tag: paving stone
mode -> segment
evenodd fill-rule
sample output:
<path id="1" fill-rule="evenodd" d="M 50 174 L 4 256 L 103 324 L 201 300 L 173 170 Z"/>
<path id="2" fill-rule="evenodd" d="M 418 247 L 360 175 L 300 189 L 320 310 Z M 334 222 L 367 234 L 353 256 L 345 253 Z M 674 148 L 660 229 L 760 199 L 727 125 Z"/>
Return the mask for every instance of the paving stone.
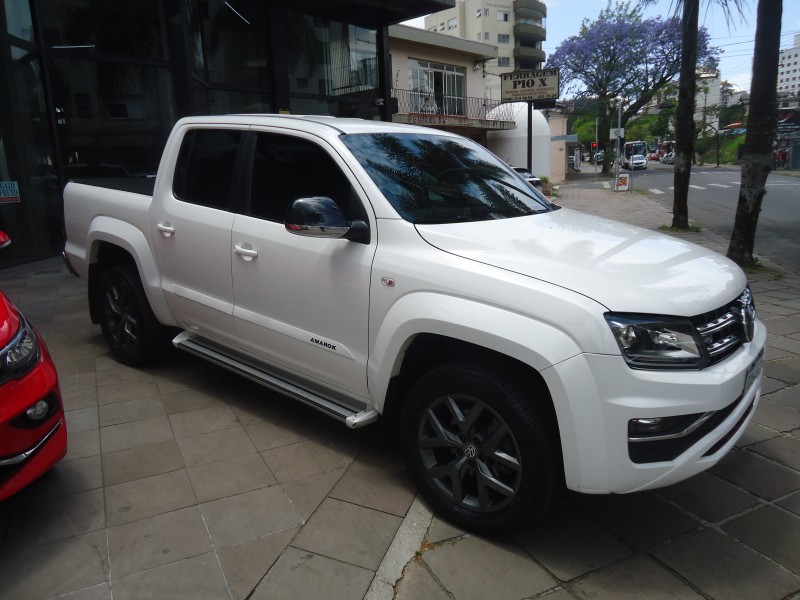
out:
<path id="1" fill-rule="evenodd" d="M 208 600 L 230 600 L 230 596 L 218 562 L 213 551 L 202 555 L 172 563 L 165 566 L 113 581 L 114 600 L 139 600 L 145 598 Z"/>
<path id="2" fill-rule="evenodd" d="M 416 493 L 416 489 L 411 482 L 408 473 L 404 470 L 400 470 L 363 462 L 355 461 L 350 466 L 331 492 L 330 497 L 402 517 L 407 513 Z"/>
<path id="3" fill-rule="evenodd" d="M 192 436 L 235 427 L 240 425 L 233 412 L 226 404 L 168 415 L 176 438 Z"/>
<path id="4" fill-rule="evenodd" d="M 208 463 L 190 468 L 188 473 L 197 497 L 197 501 L 201 503 L 273 485 L 277 482 L 259 454 L 250 454 L 212 463 Z"/>
<path id="5" fill-rule="evenodd" d="M 196 504 L 195 496 L 186 471 L 179 470 L 106 487 L 106 518 L 109 527 L 165 513 Z"/>
<path id="6" fill-rule="evenodd" d="M 652 553 L 676 572 L 711 597 L 728 600 L 774 600 L 781 599 L 800 588 L 800 578 L 728 536 L 715 530 L 707 529 L 655 549 Z"/>
<path id="7" fill-rule="evenodd" d="M 769 319 L 766 323 L 769 334 L 775 336 L 786 335 L 800 332 L 800 320 L 795 316 L 784 316 Z M 780 292 L 774 292 L 771 297 L 776 297 L 780 300 L 786 300 L 797 299 L 796 293 L 782 291 Z"/>
<path id="8" fill-rule="evenodd" d="M 723 530 L 768 557 L 791 570 L 796 574 L 800 576 L 800 517 L 791 513 L 772 506 L 765 506 L 732 520 L 723 526 Z"/>
<path id="9" fill-rule="evenodd" d="M 350 600 L 363 598 L 374 575 L 373 571 L 305 551 L 289 547 L 250 596 L 250 600 L 295 600 L 303 598 L 318 598 L 322 596 L 327 600 Z"/>
<path id="10" fill-rule="evenodd" d="M 787 383 L 778 380 L 764 375 L 761 382 L 761 391 L 762 395 L 766 395 L 787 387 Z"/>
<path id="11" fill-rule="evenodd" d="M 333 487 L 344 474 L 345 468 L 331 470 L 280 484 L 283 489 L 305 521 L 308 520 L 321 503 L 328 495 Z"/>
<path id="12" fill-rule="evenodd" d="M 637 556 L 582 578 L 569 588 L 578 598 L 589 600 L 613 599 L 618 600 L 630 599 L 637 600 L 644 598 L 648 600 L 684 600 L 695 599 L 700 600 L 704 597 L 694 591 L 690 586 L 655 562 L 647 557 Z"/>
<path id="13" fill-rule="evenodd" d="M 734 450 L 724 457 L 718 464 L 711 468 L 710 472 L 741 487 L 747 491 L 761 498 L 768 500 L 774 500 L 800 488 L 800 474 L 784 466 L 762 457 L 747 450 Z"/>
<path id="14" fill-rule="evenodd" d="M 163 402 L 159 396 L 155 396 L 109 404 L 104 404 L 99 407 L 99 420 L 101 426 L 115 425 L 135 421 L 164 416 L 166 415 Z"/>
<path id="15" fill-rule="evenodd" d="M 333 469 L 348 467 L 349 459 L 326 445 L 310 440 L 265 451 L 261 453 L 270 469 L 279 482 L 285 482 Z"/>
<path id="16" fill-rule="evenodd" d="M 170 393 L 163 393 L 162 399 L 167 413 L 171 415 L 182 412 L 201 409 L 220 405 L 224 402 L 214 395 L 202 390 L 182 390 Z"/>
<path id="17" fill-rule="evenodd" d="M 533 560 L 516 547 L 475 537 L 467 537 L 454 544 L 445 543 L 425 552 L 422 558 L 447 591 L 460 600 L 484 600 L 490 597 L 494 600 L 515 600 L 532 597 L 558 585 L 556 581 Z"/>
<path id="18" fill-rule="evenodd" d="M 191 467 L 256 452 L 255 448 L 246 434 L 241 427 L 236 427 L 190 437 L 177 439 L 177 442 L 182 456 L 187 467 Z"/>
<path id="19" fill-rule="evenodd" d="M 98 404 L 102 405 L 150 397 L 155 397 L 159 395 L 158 389 L 154 381 L 134 381 L 132 382 L 123 383 L 112 385 L 107 385 L 97 389 L 97 396 Z"/>
<path id="20" fill-rule="evenodd" d="M 630 549 L 611 533 L 596 524 L 572 507 L 565 507 L 554 511 L 514 536 L 515 540 L 536 560 L 562 581 L 568 581 L 621 559 L 631 554 Z"/>
<path id="21" fill-rule="evenodd" d="M 800 427 L 800 411 L 772 401 L 764 397 L 761 400 L 752 421 L 781 432 L 787 432 Z M 774 393 L 769 396 L 775 396 Z"/>
<path id="22" fill-rule="evenodd" d="M 65 410 L 74 410 L 98 405 L 97 390 L 96 388 L 91 388 L 72 391 L 65 391 L 62 387 L 62 400 Z"/>
<path id="23" fill-rule="evenodd" d="M 771 394 L 766 398 L 769 400 L 796 410 L 800 410 L 800 385 L 794 385 L 783 389 Z"/>
<path id="24" fill-rule="evenodd" d="M 423 564 L 413 559 L 405 568 L 402 579 L 397 583 L 395 591 L 394 600 L 417 600 L 421 599 L 432 600 L 451 600 L 451 596 L 446 592 L 442 588 Z"/>
<path id="25" fill-rule="evenodd" d="M 162 416 L 121 424 L 108 426 L 100 428 L 101 444 L 103 453 L 108 453 L 126 449 L 155 443 L 173 439 L 173 433 L 167 416 Z"/>
<path id="26" fill-rule="evenodd" d="M 775 503 L 799 516 L 800 516 L 800 492 L 796 492 Z"/>
<path id="27" fill-rule="evenodd" d="M 647 548 L 693 529 L 699 525 L 698 521 L 651 492 L 645 492 L 621 495 L 591 496 L 585 498 L 579 508 L 597 522 L 628 543 L 640 549 Z"/>
<path id="28" fill-rule="evenodd" d="M 454 526 L 448 522 L 434 515 L 428 531 L 425 536 L 425 541 L 429 543 L 435 544 L 443 541 L 461 537 L 466 534 L 466 532 Z"/>
<path id="29" fill-rule="evenodd" d="M 325 500 L 309 520 L 293 542 L 293 546 L 315 553 L 375 571 L 379 565 L 402 521 L 399 517 L 329 498 Z"/>
<path id="30" fill-rule="evenodd" d="M 27 498 L 34 498 L 38 501 L 46 499 L 66 496 L 103 487 L 100 455 L 67 461 L 61 461 L 50 470 L 18 494 L 19 500 Z"/>
<path id="31" fill-rule="evenodd" d="M 795 336 L 769 336 L 767 340 L 767 345 L 790 352 L 796 355 L 800 354 L 800 339 Z"/>
<path id="32" fill-rule="evenodd" d="M 736 448 L 744 448 L 756 443 L 779 436 L 780 432 L 751 421 L 746 428 L 741 437 L 737 441 L 735 445 Z"/>
<path id="33" fill-rule="evenodd" d="M 739 513 L 757 504 L 758 500 L 752 495 L 740 488 L 707 472 L 703 472 L 685 481 L 656 490 L 656 494 L 677 504 L 687 511 L 709 522 L 717 522 Z"/>
<path id="34" fill-rule="evenodd" d="M 124 366 L 117 362 L 117 368 L 97 372 L 97 385 L 99 389 L 106 386 L 115 386 L 123 384 L 139 384 L 146 381 L 152 381 L 153 377 L 142 370 L 136 368 Z"/>
<path id="35" fill-rule="evenodd" d="M 39 502 L 25 502 L 18 505 L 8 507 L 4 516 L 8 523 L 7 545 L 15 550 L 77 536 L 89 532 L 103 529 L 105 525 L 104 496 L 102 488 Z"/>
<path id="36" fill-rule="evenodd" d="M 112 600 L 111 593 L 111 588 L 109 583 L 105 583 L 94 586 L 75 592 L 61 596 L 59 596 L 59 600 Z"/>
<path id="37" fill-rule="evenodd" d="M 203 554 L 213 550 L 200 510 L 195 506 L 141 520 L 108 528 L 108 553 L 111 565 L 111 572 L 114 579 L 122 578 L 187 558 Z"/>
<path id="38" fill-rule="evenodd" d="M 101 453 L 100 442 L 100 437 L 98 428 L 85 431 L 77 432 L 68 429 L 68 445 L 67 454 L 63 460 L 67 461 L 99 455 Z"/>
<path id="39" fill-rule="evenodd" d="M 234 600 L 245 600 L 284 551 L 299 529 L 288 529 L 232 546 L 220 549 L 217 554 L 228 586 Z"/>
<path id="40" fill-rule="evenodd" d="M 70 434 L 99 428 L 98 413 L 97 407 L 90 407 L 74 410 L 66 411 L 65 416 L 68 430 Z"/>
<path id="41" fill-rule="evenodd" d="M 308 437 L 305 432 L 300 431 L 290 423 L 284 423 L 279 420 L 277 422 L 270 420 L 258 420 L 247 423 L 243 423 L 244 428 L 250 438 L 259 451 L 263 451 L 300 442 L 306 441 Z M 237 415 L 242 415 L 241 411 L 235 411 Z"/>
<path id="42" fill-rule="evenodd" d="M 163 442 L 155 443 L 110 453 L 103 453 L 103 478 L 107 486 L 177 470 L 185 468 L 184 462 L 176 441 L 170 440 Z"/>
<path id="43" fill-rule="evenodd" d="M 764 372 L 769 377 L 783 382 L 789 384 L 795 384 L 800 383 L 800 358 L 792 358 L 766 362 L 764 364 Z"/>
<path id="44" fill-rule="evenodd" d="M 281 488 L 276 485 L 269 487 L 255 490 L 201 504 L 200 506 L 207 528 L 217 549 L 247 541 L 279 531 L 296 527 L 303 522 L 301 517 Z"/>
<path id="45" fill-rule="evenodd" d="M 800 439 L 789 436 L 784 436 L 765 441 L 750 447 L 750 450 L 768 458 L 772 459 L 795 470 L 800 470 Z"/>
<path id="46" fill-rule="evenodd" d="M 0 579 L 4 598 L 25 600 L 37 598 L 49 598 L 95 586 L 108 580 L 108 567 L 105 531 L 101 530 L 63 540 L 15 551 L 0 561 Z"/>

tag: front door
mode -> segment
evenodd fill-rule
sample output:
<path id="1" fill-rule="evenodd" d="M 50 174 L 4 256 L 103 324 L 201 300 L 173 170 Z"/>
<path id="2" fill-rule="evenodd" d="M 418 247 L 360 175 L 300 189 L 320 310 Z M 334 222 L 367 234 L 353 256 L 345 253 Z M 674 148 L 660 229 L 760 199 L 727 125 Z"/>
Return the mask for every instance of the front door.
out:
<path id="1" fill-rule="evenodd" d="M 236 217 L 233 227 L 234 258 L 232 268 L 235 303 L 234 320 L 240 343 L 266 361 L 341 392 L 363 398 L 367 398 L 368 316 L 371 266 L 376 247 L 374 234 L 369 243 L 302 237 L 286 232 L 284 225 L 286 210 L 291 202 L 300 197 L 327 196 L 336 201 L 349 218 L 369 221 L 365 206 L 345 172 L 347 168 L 334 151 L 311 137 L 259 131 L 256 139 L 247 210 Z"/>

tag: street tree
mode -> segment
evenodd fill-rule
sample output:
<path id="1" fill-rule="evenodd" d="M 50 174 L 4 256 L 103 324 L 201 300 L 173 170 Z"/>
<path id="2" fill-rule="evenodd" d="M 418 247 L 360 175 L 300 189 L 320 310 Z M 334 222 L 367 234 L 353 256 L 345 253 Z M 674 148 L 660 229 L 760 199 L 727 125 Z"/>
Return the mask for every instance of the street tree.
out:
<path id="1" fill-rule="evenodd" d="M 758 264 L 753 255 L 756 230 L 767 178 L 772 168 L 772 145 L 777 131 L 777 84 L 783 0 L 758 0 L 757 18 L 752 71 L 750 106 L 744 146 L 744 160 L 741 171 L 741 183 L 734 226 L 726 255 L 741 266 L 750 267 Z"/>
<path id="2" fill-rule="evenodd" d="M 674 170 L 673 227 L 679 229 L 689 229 L 688 206 L 688 195 L 691 173 L 691 166 L 697 130 L 693 118 L 695 110 L 696 78 L 698 71 L 710 71 L 707 61 L 702 59 L 700 41 L 703 30 L 698 28 L 698 18 L 700 7 L 700 0 L 676 0 L 676 9 L 681 12 L 681 44 L 680 73 L 675 125 L 675 157 Z M 721 6 L 729 23 L 734 6 L 741 16 L 744 0 L 708 0 Z M 643 4 L 654 4 L 658 0 L 641 0 Z"/>
<path id="3" fill-rule="evenodd" d="M 664 20 L 660 17 L 644 19 L 640 5 L 629 2 L 609 0 L 607 6 L 594 21 L 584 20 L 578 34 L 563 41 L 549 57 L 546 67 L 560 69 L 562 94 L 596 99 L 598 107 L 600 148 L 605 147 L 609 139 L 609 130 L 620 122 L 623 128 L 631 117 L 652 100 L 661 89 L 677 77 L 680 65 L 681 33 L 679 20 L 673 16 Z M 719 51 L 710 46 L 707 32 L 701 28 L 697 41 L 698 60 L 710 68 L 717 68 Z M 620 115 L 618 102 L 622 102 L 623 109 Z M 603 170 L 608 171 L 608 160 Z"/>

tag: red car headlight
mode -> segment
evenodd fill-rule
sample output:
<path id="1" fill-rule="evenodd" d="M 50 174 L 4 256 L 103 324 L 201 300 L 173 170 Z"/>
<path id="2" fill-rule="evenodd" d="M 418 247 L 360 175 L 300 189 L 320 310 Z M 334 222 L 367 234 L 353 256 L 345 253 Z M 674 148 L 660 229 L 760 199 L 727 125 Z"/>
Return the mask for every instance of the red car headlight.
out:
<path id="1" fill-rule="evenodd" d="M 13 379 L 19 379 L 29 372 L 39 362 L 41 351 L 38 338 L 33 328 L 21 314 L 20 317 L 20 328 L 8 344 L 0 350 L 0 384 Z"/>

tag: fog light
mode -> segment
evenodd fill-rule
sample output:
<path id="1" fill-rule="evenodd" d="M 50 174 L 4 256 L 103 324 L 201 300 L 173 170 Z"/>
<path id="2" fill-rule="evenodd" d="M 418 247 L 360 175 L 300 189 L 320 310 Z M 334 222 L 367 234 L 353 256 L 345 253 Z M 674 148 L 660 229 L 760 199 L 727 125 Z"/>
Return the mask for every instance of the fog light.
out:
<path id="1" fill-rule="evenodd" d="M 687 417 L 684 415 L 669 417 L 657 417 L 633 419 L 629 421 L 629 435 L 643 435 L 663 433 L 672 429 L 682 422 Z"/>
<path id="2" fill-rule="evenodd" d="M 50 407 L 48 403 L 44 400 L 40 400 L 35 404 L 26 410 L 26 416 L 33 421 L 38 421 L 42 420 L 47 417 L 50 411 Z"/>

